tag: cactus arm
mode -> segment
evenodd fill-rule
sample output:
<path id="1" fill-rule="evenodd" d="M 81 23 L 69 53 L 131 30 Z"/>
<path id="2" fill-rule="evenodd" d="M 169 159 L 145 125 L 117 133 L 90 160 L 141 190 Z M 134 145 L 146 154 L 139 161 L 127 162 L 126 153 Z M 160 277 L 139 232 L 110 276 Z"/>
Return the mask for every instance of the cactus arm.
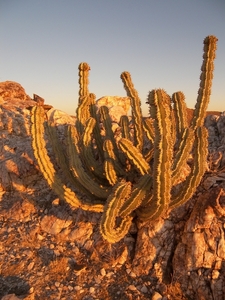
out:
<path id="1" fill-rule="evenodd" d="M 121 138 L 118 143 L 119 147 L 124 153 L 128 158 L 132 162 L 142 175 L 150 173 L 150 167 L 148 163 L 145 160 L 143 156 L 139 150 L 133 145 L 131 141 L 124 138 Z"/>
<path id="2" fill-rule="evenodd" d="M 174 105 L 174 117 L 176 125 L 176 131 L 178 139 L 179 140 L 181 135 L 182 135 L 183 130 L 188 126 L 187 117 L 187 107 L 185 101 L 185 97 L 183 93 L 181 92 L 177 92 L 172 94 L 172 101 Z"/>
<path id="3" fill-rule="evenodd" d="M 141 105 L 141 101 L 138 95 L 138 93 L 134 87 L 130 74 L 128 72 L 124 72 L 121 74 L 121 78 L 123 82 L 125 90 L 126 90 L 128 96 L 131 100 L 132 116 L 134 126 L 135 138 L 135 146 L 141 151 L 142 151 L 143 143 L 143 137 L 142 118 Z"/>
<path id="4" fill-rule="evenodd" d="M 194 116 L 193 118 L 192 125 L 194 128 L 200 126 L 202 126 L 204 123 L 205 114 L 207 109 L 210 97 L 213 76 L 214 66 L 214 60 L 216 56 L 217 41 L 218 39 L 214 36 L 208 36 L 204 39 L 203 60 L 203 61 L 201 69 L 200 82 L 200 86 L 198 92 L 197 102 L 195 106 Z"/>
<path id="5" fill-rule="evenodd" d="M 32 146 L 34 150 L 34 155 L 38 163 L 40 169 L 45 178 L 50 186 L 52 186 L 54 182 L 56 176 L 56 172 L 52 163 L 48 155 L 48 153 L 46 147 L 46 143 L 43 136 L 44 136 L 44 114 L 45 116 L 44 108 L 41 106 L 34 106 L 32 110 L 31 120 L 32 124 L 31 126 L 32 140 Z"/>
<path id="6" fill-rule="evenodd" d="M 153 119 L 149 118 L 145 119 L 144 118 L 143 124 L 143 128 L 145 132 L 147 137 L 149 140 L 151 144 L 151 147 L 144 155 L 145 160 L 149 163 L 153 157 L 154 152 L 154 148 L 152 146 L 154 143 L 155 135 L 153 123 Z"/>
<path id="7" fill-rule="evenodd" d="M 90 117 L 89 107 L 90 103 L 89 93 L 88 86 L 89 82 L 88 77 L 90 68 L 88 64 L 86 63 L 80 63 L 78 68 L 79 72 L 78 71 L 79 81 L 79 93 L 78 106 L 76 112 L 77 119 L 76 122 L 76 126 L 79 134 L 82 135 L 86 120 Z"/>
<path id="8" fill-rule="evenodd" d="M 147 175 L 142 176 L 139 181 L 134 187 L 129 197 L 124 203 L 121 208 L 120 211 L 119 215 L 122 217 L 124 217 L 128 216 L 142 204 L 143 198 L 144 200 L 149 193 L 151 188 L 151 181 L 152 179 L 150 175 L 146 174 Z"/>
<path id="9" fill-rule="evenodd" d="M 118 157 L 118 151 L 116 143 L 114 138 L 114 134 L 112 128 L 112 123 L 111 118 L 109 114 L 109 110 L 107 106 L 101 106 L 99 110 L 100 117 L 100 121 L 103 123 L 105 130 L 106 135 L 105 133 L 106 138 L 107 138 L 111 140 L 113 145 L 114 151 L 117 157 Z"/>
<path id="10" fill-rule="evenodd" d="M 103 106 L 99 108 L 100 120 L 103 124 L 105 129 L 105 138 L 111 141 L 115 155 L 118 159 L 117 161 L 118 163 L 117 165 L 121 164 L 122 166 L 123 164 L 123 158 L 119 153 L 117 144 L 115 140 L 114 135 L 112 128 L 112 122 L 109 113 L 108 107 L 104 106 Z M 124 173 L 123 171 L 122 174 Z M 104 149 L 104 146 L 103 147 Z"/>
<path id="11" fill-rule="evenodd" d="M 88 79 L 90 67 L 87 63 L 83 62 L 84 63 L 80 63 L 78 68 L 79 72 L 78 71 L 79 81 L 79 104 L 81 103 L 83 98 L 89 95 L 89 92 L 88 87 L 89 81 Z"/>
<path id="12" fill-rule="evenodd" d="M 93 153 L 92 144 L 92 135 L 94 128 L 96 125 L 96 121 L 94 118 L 90 117 L 86 122 L 86 123 L 82 139 L 82 150 L 80 154 L 82 155 L 83 161 L 86 167 L 89 171 L 91 174 L 95 175 L 99 178 L 101 179 L 105 179 L 105 177 L 103 174 L 103 168 L 101 164 L 96 160 Z"/>
<path id="13" fill-rule="evenodd" d="M 119 211 L 123 203 L 129 195 L 131 190 L 131 186 L 130 182 L 118 182 L 113 189 L 113 191 L 108 198 L 101 218 L 100 225 L 100 231 L 102 235 L 109 243 L 113 243 L 117 242 L 123 238 L 128 231 L 132 222 L 132 217 L 130 216 L 123 218 L 119 226 L 116 228 L 116 220 L 119 215 Z"/>
<path id="14" fill-rule="evenodd" d="M 123 168 L 120 163 L 118 158 L 117 157 L 114 152 L 114 147 L 112 141 L 108 139 L 107 138 L 104 142 L 103 147 L 105 160 L 110 160 L 113 164 L 115 171 L 118 175 L 119 176 L 125 176 L 125 170 L 124 172 Z"/>
<path id="15" fill-rule="evenodd" d="M 106 177 L 108 181 L 112 186 L 116 184 L 118 178 L 117 177 L 116 171 L 115 170 L 114 165 L 111 159 L 110 160 L 109 158 L 104 161 L 104 169 L 106 176 Z"/>
<path id="16" fill-rule="evenodd" d="M 90 109 L 89 107 L 91 117 L 96 120 L 96 123 L 93 130 L 93 138 L 94 136 L 96 146 L 102 162 L 103 160 L 104 162 L 103 144 L 103 139 L 102 139 L 99 125 L 100 121 L 99 117 L 99 113 L 98 115 L 97 112 L 96 101 L 95 103 L 96 96 L 92 93 L 89 94 L 90 100 Z"/>
<path id="17" fill-rule="evenodd" d="M 149 212 L 149 219 L 156 218 L 160 216 L 167 208 L 169 204 L 170 200 L 171 180 L 171 169 L 172 153 L 173 145 L 171 141 L 171 114 L 170 97 L 166 94 L 164 90 L 152 90 L 149 94 L 148 98 L 148 102 L 150 107 L 150 114 L 154 119 L 155 134 L 154 155 L 153 178 L 153 197 L 151 205 L 151 209 Z"/>
<path id="18" fill-rule="evenodd" d="M 91 178 L 85 171 L 83 167 L 75 141 L 74 134 L 74 127 L 69 125 L 68 130 L 68 152 L 70 168 L 72 172 L 74 177 L 79 181 L 81 185 L 98 198 L 103 199 L 101 198 L 105 199 L 109 196 L 110 190 L 100 185 Z"/>
<path id="19" fill-rule="evenodd" d="M 148 138 L 151 142 L 152 143 L 154 143 L 155 136 L 153 123 L 153 119 L 149 118 L 148 118 L 144 120 L 143 123 L 143 128 Z"/>
<path id="20" fill-rule="evenodd" d="M 80 103 L 76 111 L 76 127 L 80 137 L 82 136 L 85 126 L 85 124 L 87 120 L 90 116 L 89 105 L 90 107 L 90 98 L 89 96 L 85 96 L 85 97 L 80 98 Z"/>
<path id="21" fill-rule="evenodd" d="M 184 203 L 191 197 L 200 183 L 201 180 L 206 170 L 206 166 L 208 150 L 208 139 L 207 141 L 208 134 L 207 129 L 204 127 L 198 127 L 196 130 L 196 135 L 194 144 L 193 161 L 193 165 L 190 173 L 186 179 L 185 183 L 182 186 L 181 192 L 177 195 L 171 198 L 170 208 L 172 209 L 183 204 Z"/>
<path id="22" fill-rule="evenodd" d="M 129 126 L 129 121 L 128 116 L 122 115 L 124 116 L 121 116 L 119 124 L 121 126 L 122 130 L 122 137 L 128 139 L 130 139 Z"/>
<path id="23" fill-rule="evenodd" d="M 117 174 L 115 168 L 115 162 L 116 158 L 114 153 L 113 150 L 113 145 L 111 141 L 107 139 L 104 142 L 103 147 L 105 159 L 104 162 L 104 168 L 107 180 L 111 185 L 115 185 L 117 181 Z"/>
<path id="24" fill-rule="evenodd" d="M 144 154 L 144 158 L 146 162 L 150 163 L 150 162 L 154 155 L 154 148 L 152 148 L 148 150 L 147 153 Z"/>
<path id="25" fill-rule="evenodd" d="M 191 128 L 186 128 L 183 132 L 181 137 L 180 135 L 180 140 L 179 147 L 175 155 L 172 167 L 172 186 L 176 184 L 177 180 L 179 180 L 180 174 L 187 161 L 191 150 L 193 145 L 194 137 L 194 132 Z"/>

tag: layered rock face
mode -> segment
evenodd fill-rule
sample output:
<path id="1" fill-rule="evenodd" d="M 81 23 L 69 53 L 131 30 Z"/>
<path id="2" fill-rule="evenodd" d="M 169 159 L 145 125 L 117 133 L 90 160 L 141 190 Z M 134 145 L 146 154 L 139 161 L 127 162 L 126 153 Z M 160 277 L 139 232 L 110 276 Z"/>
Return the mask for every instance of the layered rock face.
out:
<path id="1" fill-rule="evenodd" d="M 155 295 L 160 299 L 176 299 L 168 297 L 169 289 L 173 286 L 179 285 L 181 295 L 190 299 L 224 300 L 225 290 L 224 282 L 225 272 L 225 240 L 224 236 L 225 212 L 225 116 L 208 116 L 205 121 L 209 134 L 209 168 L 194 196 L 184 205 L 171 212 L 165 218 L 161 218 L 155 222 L 141 226 L 137 231 L 135 223 L 128 236 L 115 245 L 111 245 L 101 239 L 98 227 L 99 214 L 84 212 L 80 210 L 73 211 L 61 203 L 50 189 L 40 172 L 34 157 L 31 145 L 30 124 L 30 108 L 38 103 L 30 98 L 19 84 L 8 81 L 0 84 L 0 218 L 14 220 L 16 231 L 18 225 L 26 229 L 26 236 L 31 235 L 32 222 L 35 222 L 35 238 L 38 247 L 43 248 L 43 244 L 46 240 L 46 245 L 55 243 L 55 254 L 65 255 L 68 251 L 73 251 L 71 243 L 76 251 L 72 254 L 83 258 L 84 254 L 89 255 L 86 271 L 89 278 L 94 273 L 96 268 L 110 269 L 115 276 L 116 289 L 118 285 L 119 276 L 124 272 L 134 284 L 132 286 L 132 299 L 151 299 Z M 129 107 L 128 99 L 118 97 L 118 99 L 99 99 L 98 105 L 105 105 L 110 108 L 116 124 L 121 114 L 127 114 Z M 68 124 L 74 124 L 75 118 L 52 108 L 48 113 L 50 120 L 56 124 L 59 136 L 63 143 L 64 133 L 64 127 Z M 8 269 L 7 254 L 10 249 L 2 252 L 1 261 L 5 261 Z M 5 247 L 0 238 L 0 249 Z M 111 278 L 107 285 L 114 284 Z M 12 255 L 17 249 L 12 247 Z M 24 226 L 28 221 L 29 227 Z M 1 239 L 4 234 L 0 231 Z M 28 270 L 24 266 L 25 274 Z M 60 247 L 56 244 L 59 240 Z M 76 281 L 80 278 L 77 274 Z M 120 113 L 115 114 L 115 110 Z"/>

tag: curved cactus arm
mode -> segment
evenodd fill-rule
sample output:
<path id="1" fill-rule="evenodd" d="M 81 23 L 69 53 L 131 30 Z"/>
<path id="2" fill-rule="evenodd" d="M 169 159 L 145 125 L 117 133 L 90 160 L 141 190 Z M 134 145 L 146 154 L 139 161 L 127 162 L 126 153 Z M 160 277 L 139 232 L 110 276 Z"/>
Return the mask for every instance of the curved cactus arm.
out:
<path id="1" fill-rule="evenodd" d="M 213 77 L 214 65 L 214 60 L 216 56 L 216 52 L 217 44 L 218 39 L 214 36 L 207 36 L 204 40 L 203 57 L 203 61 L 201 69 L 200 82 L 200 86 L 198 92 L 197 102 L 195 106 L 194 116 L 192 121 L 192 125 L 194 128 L 200 126 L 204 124 L 205 115 L 208 105 L 210 98 L 212 82 Z"/>
<path id="2" fill-rule="evenodd" d="M 83 167 L 75 141 L 74 134 L 74 127 L 69 125 L 68 130 L 68 153 L 70 168 L 72 172 L 74 177 L 79 181 L 81 185 L 94 195 L 97 197 L 101 199 L 106 199 L 110 193 L 109 189 L 100 185 L 91 178 L 85 171 Z"/>
<path id="3" fill-rule="evenodd" d="M 196 134 L 195 138 L 193 156 L 193 165 L 191 171 L 183 185 L 182 184 L 181 190 L 179 194 L 174 196 L 171 198 L 170 207 L 172 209 L 184 203 L 191 198 L 191 197 L 200 183 L 201 180 L 206 170 L 207 165 L 208 145 L 208 133 L 206 128 L 204 127 L 198 127 L 196 130 Z"/>
<path id="4" fill-rule="evenodd" d="M 120 226 L 115 229 L 107 230 L 106 231 L 105 224 L 100 223 L 100 230 L 102 237 L 110 243 L 114 243 L 119 242 L 122 238 L 126 237 L 125 236 L 128 232 L 130 228 L 132 223 L 133 217 L 129 216 L 126 217 L 121 220 Z"/>
<path id="5" fill-rule="evenodd" d="M 174 105 L 174 111 L 173 109 L 176 128 L 176 130 L 178 141 L 184 130 L 184 129 L 188 127 L 187 116 L 187 107 L 185 101 L 185 97 L 183 93 L 179 91 L 180 92 L 173 93 L 172 97 L 172 101 Z"/>
<path id="6" fill-rule="evenodd" d="M 89 83 L 88 77 L 89 75 L 90 67 L 87 63 L 83 62 L 81 63 L 80 63 L 78 68 L 79 72 L 78 71 L 79 81 L 79 103 L 77 104 L 81 104 L 83 98 L 89 95 L 88 85 Z"/>
<path id="7" fill-rule="evenodd" d="M 104 239 L 105 239 L 110 243 L 115 243 L 122 239 L 127 233 L 131 225 L 132 221 L 132 217 L 128 216 L 122 219 L 119 226 L 116 228 L 116 221 L 119 216 L 119 211 L 122 205 L 127 198 L 130 194 L 131 188 L 131 182 L 120 182 L 115 185 L 112 192 L 107 200 L 100 223 L 100 231 Z"/>
<path id="8" fill-rule="evenodd" d="M 64 187 L 64 193 L 62 199 L 63 199 L 72 206 L 76 207 L 77 208 L 81 208 L 82 210 L 94 212 L 99 212 L 97 213 L 103 212 L 104 207 L 104 203 L 100 200 L 96 201 L 89 202 L 91 201 L 86 201 L 79 199 L 73 191 L 69 188 L 65 186 Z M 77 205 L 75 206 L 74 204 L 78 204 L 78 207 Z M 60 196 L 58 192 L 59 198 Z"/>
<path id="9" fill-rule="evenodd" d="M 143 156 L 139 150 L 133 145 L 131 141 L 124 138 L 121 138 L 118 143 L 119 147 L 124 153 L 128 158 L 135 166 L 139 171 L 141 174 L 142 175 L 150 173 L 151 170 L 149 165 L 145 160 Z"/>
<path id="10" fill-rule="evenodd" d="M 34 106 L 32 110 L 31 116 L 31 120 L 32 146 L 34 151 L 34 155 L 38 163 L 41 172 L 49 185 L 52 189 L 59 197 L 59 198 L 64 200 L 72 206 L 76 208 L 82 207 L 84 210 L 88 210 L 98 212 L 103 212 L 103 205 L 100 203 L 97 204 L 93 203 L 87 204 L 80 199 L 72 190 L 64 185 L 58 175 L 48 155 L 46 144 L 44 137 L 45 130 L 44 127 L 44 116 L 45 114 L 43 106 Z"/>
<path id="11" fill-rule="evenodd" d="M 171 141 L 171 130 L 172 126 L 171 121 L 171 102 L 169 97 L 164 90 L 159 89 L 157 90 L 152 90 L 149 94 L 148 98 L 148 102 L 150 106 L 150 114 L 154 119 L 155 136 L 154 151 L 153 179 L 153 198 L 151 202 L 151 209 L 149 212 L 149 219 L 156 218 L 160 216 L 167 208 L 169 204 L 170 200 L 171 180 L 171 169 L 173 149 L 173 145 Z"/>
<path id="12" fill-rule="evenodd" d="M 150 175 L 146 174 L 147 175 L 142 176 L 137 184 L 135 185 L 134 186 L 128 199 L 126 200 L 125 201 L 120 210 L 119 214 L 121 217 L 125 217 L 128 216 L 142 204 L 143 199 L 145 199 L 149 194 L 151 187 L 151 182 L 152 178 Z"/>
<path id="13" fill-rule="evenodd" d="M 180 136 L 180 140 L 179 147 L 175 155 L 172 167 L 172 186 L 176 184 L 177 180 L 179 180 L 180 175 L 182 171 L 182 170 L 187 162 L 191 150 L 193 146 L 194 137 L 194 133 L 193 129 L 189 128 L 185 128 L 187 129 L 184 129 L 182 135 Z"/>
<path id="14" fill-rule="evenodd" d="M 138 93 L 134 87 L 131 77 L 130 73 L 128 72 L 124 72 L 121 74 L 121 78 L 123 82 L 125 90 L 126 90 L 128 96 L 131 100 L 132 116 L 134 127 L 135 138 L 135 142 L 134 144 L 140 151 L 141 153 L 143 146 L 143 134 L 142 121 L 143 117 L 142 116 L 141 105 L 141 101 L 138 95 Z"/>

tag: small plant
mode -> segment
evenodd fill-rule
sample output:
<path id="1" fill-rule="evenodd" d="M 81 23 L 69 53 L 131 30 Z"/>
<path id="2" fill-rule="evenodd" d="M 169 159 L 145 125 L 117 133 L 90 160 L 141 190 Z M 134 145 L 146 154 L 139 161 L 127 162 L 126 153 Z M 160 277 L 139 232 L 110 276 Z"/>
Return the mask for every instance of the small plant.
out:
<path id="1" fill-rule="evenodd" d="M 35 106 L 32 110 L 32 144 L 35 156 L 41 171 L 50 186 L 58 196 L 74 207 L 96 212 L 102 213 L 100 229 L 102 235 L 109 243 L 114 243 L 126 236 L 135 215 L 142 221 L 154 220 L 165 214 L 165 212 L 184 203 L 192 196 L 200 182 L 206 168 L 208 146 L 207 139 L 207 130 L 203 126 L 205 114 L 210 98 L 217 38 L 213 36 L 207 36 L 204 41 L 204 50 L 198 95 L 193 118 L 189 126 L 187 120 L 185 98 L 182 92 L 176 92 L 170 97 L 163 89 L 157 89 L 150 91 L 147 100 L 150 118 L 144 120 L 141 110 L 141 102 L 128 72 L 122 72 L 121 77 L 127 94 L 130 98 L 132 111 L 132 124 L 135 132 L 131 134 L 127 116 L 122 116 L 120 122 L 122 136 L 119 140 L 115 138 L 109 113 L 108 108 L 103 106 L 97 111 L 94 94 L 89 93 L 88 86 L 89 65 L 85 63 L 79 64 L 79 100 L 76 115 L 76 122 L 74 126 L 68 126 L 66 135 L 67 147 L 66 155 L 57 137 L 56 128 L 47 119 L 43 106 Z M 46 147 L 45 134 L 47 134 L 58 164 L 70 183 L 71 188 L 64 183 L 50 159 Z M 189 173 L 183 182 L 179 183 L 180 175 L 189 158 L 191 152 L 193 159 Z M 146 150 L 144 146 L 146 139 L 150 145 L 150 149 Z M 101 131 L 100 123 L 104 125 L 104 136 Z M 178 192 L 173 193 L 174 187 L 178 187 Z M 77 189 L 81 192 L 82 196 L 78 196 Z"/>

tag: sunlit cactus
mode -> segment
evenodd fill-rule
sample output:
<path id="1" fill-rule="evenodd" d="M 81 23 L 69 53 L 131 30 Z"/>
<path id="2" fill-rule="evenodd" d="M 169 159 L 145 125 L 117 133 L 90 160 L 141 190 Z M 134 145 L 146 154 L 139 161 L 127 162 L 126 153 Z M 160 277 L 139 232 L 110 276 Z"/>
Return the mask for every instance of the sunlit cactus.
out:
<path id="1" fill-rule="evenodd" d="M 121 77 L 127 94 L 131 101 L 133 133 L 131 134 L 128 117 L 124 116 L 120 119 L 121 139 L 115 138 L 112 128 L 112 123 L 107 107 L 96 108 L 94 94 L 89 93 L 88 86 L 88 77 L 90 68 L 87 63 L 80 63 L 79 68 L 79 98 L 75 124 L 68 126 L 66 135 L 67 153 L 62 149 L 55 128 L 48 120 L 43 106 L 35 106 L 32 110 L 32 144 L 35 156 L 41 171 L 50 186 L 57 195 L 74 207 L 89 211 L 102 213 L 100 224 L 100 231 L 104 239 L 111 243 L 118 242 L 127 234 L 134 217 L 143 222 L 156 220 L 170 210 L 186 202 L 196 190 L 206 169 L 207 153 L 207 131 L 203 126 L 206 111 L 209 100 L 212 82 L 217 38 L 213 36 L 207 36 L 204 41 L 204 51 L 201 71 L 199 92 L 192 122 L 188 124 L 184 94 L 180 92 L 174 93 L 171 98 L 163 89 L 156 89 L 149 92 L 147 102 L 149 106 L 149 118 L 144 119 L 141 110 L 141 102 L 128 72 L 122 72 Z M 64 183 L 57 170 L 50 158 L 46 148 L 45 134 L 47 134 L 56 158 L 57 163 L 68 180 L 69 186 Z M 181 173 L 187 163 L 191 153 L 192 159 L 189 173 L 183 182 L 178 181 Z M 148 141 L 149 151 L 144 148 L 144 141 Z M 104 129 L 104 135 L 101 131 L 100 122 Z"/>

